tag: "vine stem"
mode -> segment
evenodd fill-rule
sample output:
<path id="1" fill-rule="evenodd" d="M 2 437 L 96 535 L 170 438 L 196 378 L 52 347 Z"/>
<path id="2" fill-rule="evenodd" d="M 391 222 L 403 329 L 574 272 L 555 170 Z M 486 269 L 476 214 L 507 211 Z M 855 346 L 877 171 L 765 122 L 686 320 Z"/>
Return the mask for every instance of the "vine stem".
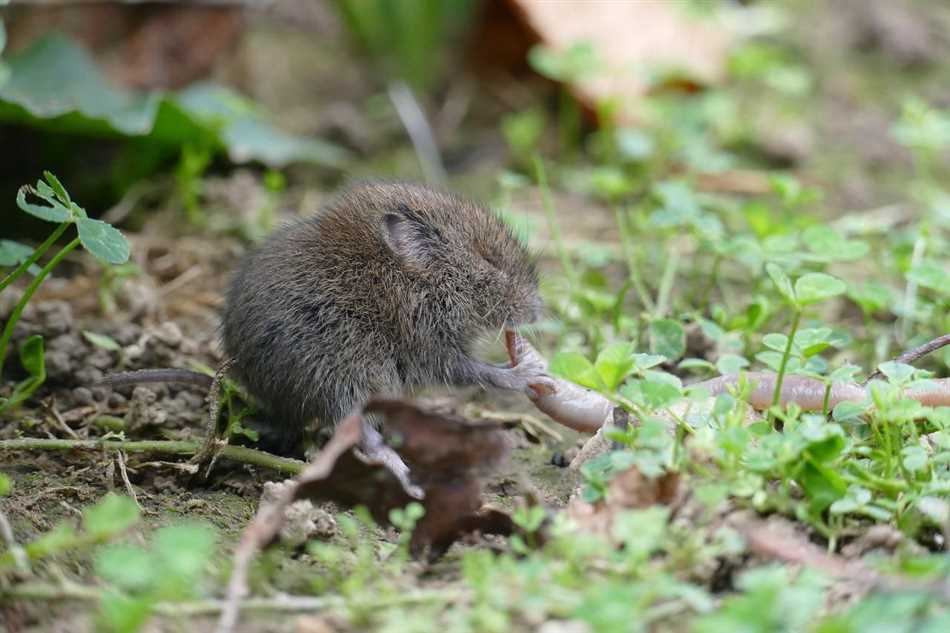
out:
<path id="1" fill-rule="evenodd" d="M 426 179 L 430 183 L 441 184 L 447 182 L 447 174 L 441 158 L 435 136 L 423 110 L 411 88 L 404 81 L 393 81 L 387 87 L 387 93 L 411 141 Z"/>
<path id="2" fill-rule="evenodd" d="M 791 353 L 794 342 L 794 338 L 800 323 L 802 313 L 800 309 L 796 308 L 785 348 L 777 374 L 772 401 L 772 406 L 779 406 L 781 399 L 781 390 L 787 366 Z"/>
<path id="3" fill-rule="evenodd" d="M 59 251 L 43 268 L 26 289 L 21 299 L 10 316 L 0 339 L 0 368 L 2 368 L 5 361 L 10 339 L 12 338 L 13 331 L 22 313 L 32 296 L 54 267 L 70 252 L 80 245 L 80 239 L 76 237 Z"/>
<path id="4" fill-rule="evenodd" d="M 0 283 L 0 292 L 1 292 L 39 259 L 62 235 L 71 223 L 65 222 L 60 224 L 42 244 L 36 248 L 29 258 L 25 260 L 13 271 L 6 276 Z"/>
<path id="5" fill-rule="evenodd" d="M 0 440 L 0 451 L 31 450 L 65 451 L 78 450 L 95 450 L 122 451 L 136 453 L 157 453 L 177 455 L 195 455 L 202 445 L 198 442 L 157 440 L 145 441 L 86 440 L 32 438 L 19 438 L 21 439 Z M 223 446 L 220 455 L 233 461 L 265 467 L 294 476 L 303 470 L 305 463 L 299 460 L 279 457 L 262 451 L 238 446 Z"/>
<path id="6" fill-rule="evenodd" d="M 0 598 L 53 602 L 68 600 L 89 602 L 101 600 L 103 593 L 101 589 L 69 582 L 56 585 L 36 582 L 31 582 L 0 588 Z M 331 595 L 322 596 L 280 595 L 273 597 L 250 598 L 241 602 L 240 609 L 245 612 L 274 613 L 312 612 L 344 608 L 347 602 L 343 597 Z M 214 615 L 220 613 L 225 607 L 224 600 L 208 599 L 182 602 L 157 602 L 152 605 L 154 613 L 166 617 L 183 616 L 190 617 Z M 466 599 L 465 593 L 443 590 L 424 590 L 408 592 L 381 598 L 375 605 L 380 606 L 398 606 Z"/>
<path id="7" fill-rule="evenodd" d="M 552 238 L 562 267 L 571 285 L 572 292 L 576 286 L 576 274 L 565 246 L 557 219 L 547 179 L 544 162 L 540 155 L 536 154 L 533 159 L 535 178 L 541 193 L 542 203 L 548 222 Z"/>

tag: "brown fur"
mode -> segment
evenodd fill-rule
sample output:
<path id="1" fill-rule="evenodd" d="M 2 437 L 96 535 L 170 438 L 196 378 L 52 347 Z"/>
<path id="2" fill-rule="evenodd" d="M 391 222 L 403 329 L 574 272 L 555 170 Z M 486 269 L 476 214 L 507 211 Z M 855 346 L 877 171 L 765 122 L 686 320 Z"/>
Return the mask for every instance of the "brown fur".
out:
<path id="1" fill-rule="evenodd" d="M 540 312 L 535 266 L 526 251 L 500 219 L 476 203 L 417 184 L 364 184 L 345 191 L 321 212 L 280 229 L 243 261 L 227 293 L 222 329 L 225 351 L 236 360 L 232 372 L 266 410 L 286 449 L 296 446 L 305 430 L 332 425 L 373 395 L 398 395 L 413 387 L 436 384 L 474 384 L 524 390 L 531 377 L 512 369 L 484 364 L 471 356 L 471 345 L 478 336 L 535 320 Z"/>

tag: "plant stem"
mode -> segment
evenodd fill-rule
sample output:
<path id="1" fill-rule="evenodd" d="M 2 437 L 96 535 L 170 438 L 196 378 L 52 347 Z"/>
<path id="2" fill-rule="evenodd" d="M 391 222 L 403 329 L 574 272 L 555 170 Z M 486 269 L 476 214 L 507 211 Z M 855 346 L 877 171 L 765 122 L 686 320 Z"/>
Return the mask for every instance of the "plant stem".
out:
<path id="1" fill-rule="evenodd" d="M 542 196 L 542 202 L 548 221 L 551 234 L 563 269 L 573 290 L 575 286 L 576 276 L 574 269 L 566 250 L 556 218 L 548 184 L 543 160 L 537 153 L 533 159 L 536 180 Z"/>
<path id="2" fill-rule="evenodd" d="M 412 90 L 405 82 L 397 80 L 389 83 L 387 87 L 387 93 L 411 141 L 426 179 L 430 183 L 441 184 L 447 181 L 447 176 L 432 129 L 421 107 Z"/>
<path id="3" fill-rule="evenodd" d="M 796 307 L 786 345 L 777 374 L 772 403 L 773 408 L 780 403 L 781 397 L 781 391 L 788 360 L 790 357 L 795 335 L 799 326 L 802 312 L 800 308 Z"/>
<path id="4" fill-rule="evenodd" d="M 161 440 L 143 441 L 85 440 L 33 438 L 0 440 L 0 451 L 29 450 L 67 451 L 74 450 L 102 450 L 147 453 L 160 453 L 178 455 L 195 455 L 202 445 L 198 442 L 184 441 L 165 441 Z M 239 462 L 268 468 L 291 475 L 297 475 L 306 464 L 298 460 L 280 457 L 261 451 L 249 448 L 229 445 L 221 449 L 221 456 Z"/>
<path id="5" fill-rule="evenodd" d="M 2 369 L 5 361 L 9 343 L 15 326 L 32 296 L 51 271 L 65 256 L 80 244 L 80 239 L 76 237 L 59 251 L 43 268 L 26 289 L 20 301 L 14 309 L 4 329 L 0 343 L 0 369 Z"/>
<path id="6" fill-rule="evenodd" d="M 99 601 L 104 591 L 99 588 L 67 581 L 57 585 L 38 582 L 29 582 L 7 587 L 0 587 L 0 598 L 55 602 L 68 600 L 81 601 Z M 314 596 L 281 594 L 273 597 L 260 597 L 244 599 L 238 604 L 242 612 L 268 612 L 279 613 L 309 612 L 345 608 L 347 600 L 343 597 L 335 595 Z M 154 612 L 161 616 L 186 616 L 190 617 L 219 614 L 225 607 L 225 600 L 208 599 L 178 602 L 162 601 L 153 604 Z M 465 598 L 464 593 L 450 590 L 437 589 L 409 591 L 380 598 L 376 607 L 448 602 Z"/>
<path id="7" fill-rule="evenodd" d="M 637 260 L 636 253 L 629 235 L 627 224 L 624 218 L 624 214 L 619 205 L 615 205 L 614 208 L 616 219 L 621 238 L 621 247 L 626 257 L 627 262 L 629 279 L 636 293 L 641 304 L 651 314 L 655 312 L 655 305 L 641 277 Z"/>
<path id="8" fill-rule="evenodd" d="M 669 309 L 670 299 L 679 262 L 679 255 L 676 250 L 672 250 L 669 255 L 664 271 L 662 275 L 658 291 L 657 303 L 654 318 L 664 318 Z"/>
<path id="9" fill-rule="evenodd" d="M 40 258 L 59 238 L 71 223 L 65 222 L 58 226 L 50 236 L 39 246 L 34 251 L 30 257 L 25 260 L 13 271 L 6 276 L 0 283 L 0 292 L 1 292 Z"/>
<path id="10" fill-rule="evenodd" d="M 902 343 L 906 342 L 908 338 L 911 323 L 914 319 L 914 312 L 916 309 L 917 287 L 917 283 L 911 279 L 908 280 L 901 308 L 899 331 L 899 338 Z M 911 257 L 910 266 L 912 268 L 920 264 L 923 259 L 926 249 L 926 240 L 924 236 L 921 236 L 915 241 Z"/>

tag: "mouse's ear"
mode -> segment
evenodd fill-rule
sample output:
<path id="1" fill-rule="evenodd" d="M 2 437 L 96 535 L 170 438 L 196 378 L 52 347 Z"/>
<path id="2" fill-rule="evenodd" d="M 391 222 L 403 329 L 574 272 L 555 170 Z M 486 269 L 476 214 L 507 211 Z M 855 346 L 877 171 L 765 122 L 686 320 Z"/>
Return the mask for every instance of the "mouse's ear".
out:
<path id="1" fill-rule="evenodd" d="M 392 213 L 386 213 L 383 217 L 383 236 L 386 243 L 393 252 L 402 260 L 411 266 L 420 267 L 426 267 L 432 260 L 433 243 L 424 225 L 403 215 Z"/>

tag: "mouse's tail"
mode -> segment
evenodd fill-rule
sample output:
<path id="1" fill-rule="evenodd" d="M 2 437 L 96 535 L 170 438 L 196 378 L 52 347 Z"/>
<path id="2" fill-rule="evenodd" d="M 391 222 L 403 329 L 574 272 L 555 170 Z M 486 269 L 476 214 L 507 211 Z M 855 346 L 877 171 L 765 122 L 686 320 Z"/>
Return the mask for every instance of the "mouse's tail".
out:
<path id="1" fill-rule="evenodd" d="M 214 377 L 199 372 L 183 369 L 168 368 L 166 369 L 147 369 L 111 374 L 104 377 L 96 383 L 97 385 L 118 386 L 132 385 L 148 383 L 179 383 L 196 385 L 208 389 L 213 385 Z"/>

